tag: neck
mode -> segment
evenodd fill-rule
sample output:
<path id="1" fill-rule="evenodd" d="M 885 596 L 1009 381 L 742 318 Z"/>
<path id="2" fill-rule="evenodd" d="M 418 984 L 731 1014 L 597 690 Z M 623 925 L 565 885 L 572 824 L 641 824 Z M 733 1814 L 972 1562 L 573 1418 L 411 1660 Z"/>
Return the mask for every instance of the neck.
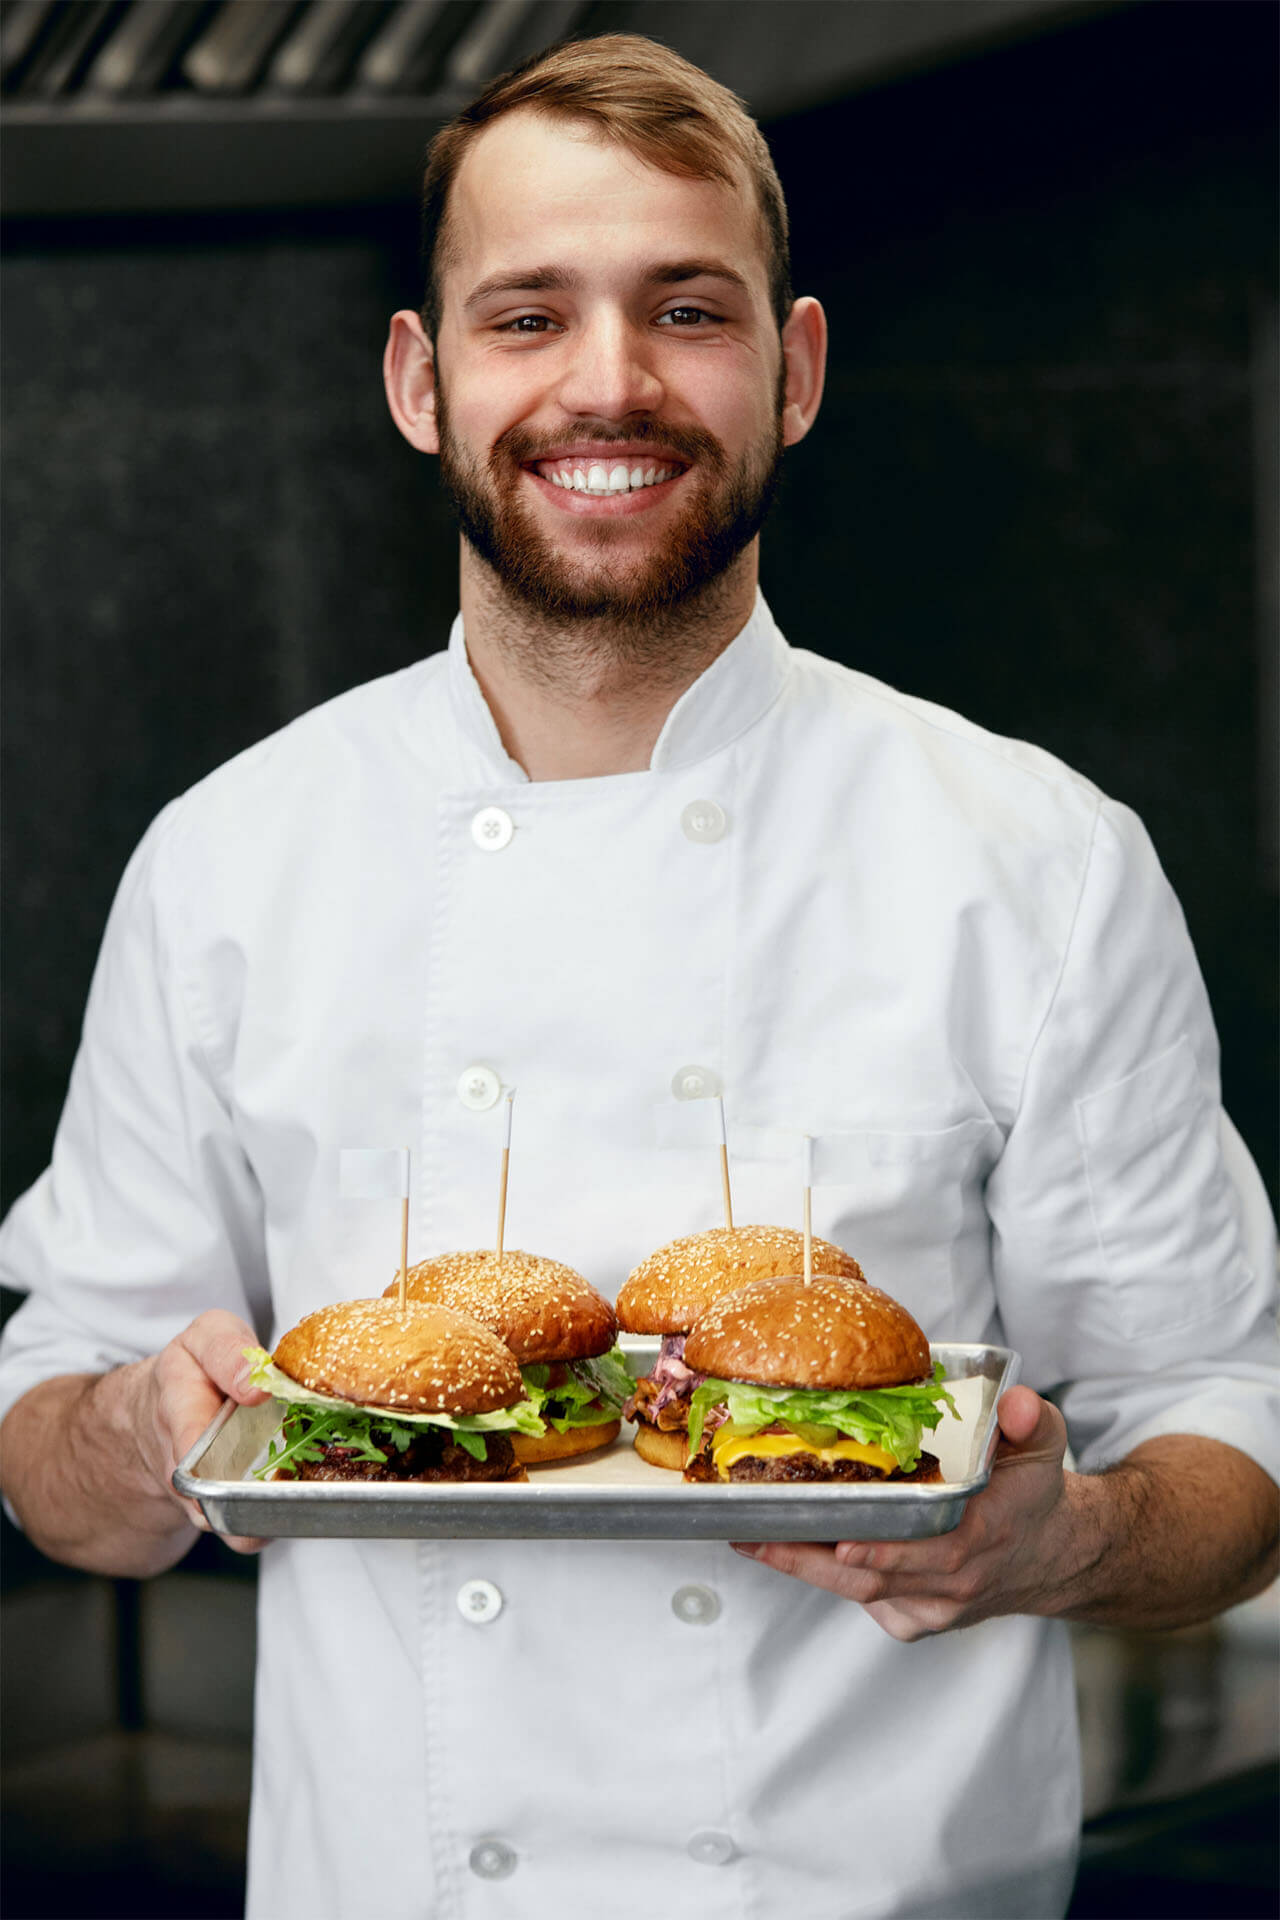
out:
<path id="1" fill-rule="evenodd" d="M 512 596 L 494 571 L 462 542 L 461 603 L 469 662 L 508 752 L 533 781 L 565 780 L 645 770 L 670 709 L 748 623 L 755 599 L 759 555 L 754 542 L 694 600 L 640 622 L 592 620 L 576 622 L 549 617 Z"/>

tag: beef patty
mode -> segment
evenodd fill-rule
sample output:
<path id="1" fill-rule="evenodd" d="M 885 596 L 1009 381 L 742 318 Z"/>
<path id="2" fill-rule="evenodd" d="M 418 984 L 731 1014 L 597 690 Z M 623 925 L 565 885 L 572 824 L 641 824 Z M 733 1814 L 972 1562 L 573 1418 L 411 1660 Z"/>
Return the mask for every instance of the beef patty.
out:
<path id="1" fill-rule="evenodd" d="M 811 1454 L 799 1453 L 776 1457 L 745 1456 L 734 1462 L 729 1471 L 729 1481 L 767 1483 L 790 1482 L 884 1482 L 891 1479 L 894 1484 L 938 1482 L 942 1479 L 938 1459 L 923 1450 L 916 1467 L 909 1473 L 897 1472 L 889 1476 L 868 1463 L 854 1460 L 821 1461 Z M 708 1452 L 700 1454 L 686 1466 L 685 1479 L 718 1484 L 721 1480 Z"/>
<path id="2" fill-rule="evenodd" d="M 477 1460 L 453 1439 L 446 1428 L 427 1428 L 402 1451 L 383 1441 L 374 1429 L 374 1443 L 383 1446 L 388 1456 L 384 1464 L 368 1460 L 339 1445 L 325 1445 L 323 1460 L 294 1462 L 296 1477 L 301 1480 L 405 1482 L 414 1481 L 485 1481 L 526 1480 L 525 1469 L 515 1458 L 508 1435 L 493 1432 L 485 1435 L 486 1459 Z"/>

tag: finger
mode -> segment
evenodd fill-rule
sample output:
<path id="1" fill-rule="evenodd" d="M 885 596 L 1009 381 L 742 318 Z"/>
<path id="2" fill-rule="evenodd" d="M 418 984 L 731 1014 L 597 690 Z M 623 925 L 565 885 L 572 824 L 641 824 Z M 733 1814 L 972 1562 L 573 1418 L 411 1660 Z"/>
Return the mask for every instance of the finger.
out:
<path id="1" fill-rule="evenodd" d="M 217 1534 L 222 1542 L 232 1551 L 243 1554 L 257 1553 L 266 1544 L 266 1540 L 254 1537 Z M 197 1529 L 206 1533 L 216 1533 L 217 1529 L 207 1518 L 196 1502 L 184 1498 L 180 1503 Z"/>
<path id="2" fill-rule="evenodd" d="M 175 1466 L 187 1456 L 200 1440 L 224 1406 L 226 1395 L 207 1380 L 193 1380 L 185 1383 L 180 1399 L 175 1396 L 162 1411 L 162 1417 L 167 1416 L 169 1431 L 169 1446 Z"/>
<path id="3" fill-rule="evenodd" d="M 841 1566 L 831 1545 L 799 1542 L 770 1542 L 766 1543 L 733 1543 L 736 1551 L 778 1572 L 847 1599 L 860 1601 L 884 1597 L 884 1581 L 881 1575 Z"/>
<path id="4" fill-rule="evenodd" d="M 258 1346 L 257 1336 L 245 1320 L 225 1310 L 215 1309 L 201 1315 L 178 1336 L 178 1343 L 222 1391 L 242 1404 L 256 1404 L 270 1397 L 264 1390 L 250 1385 L 249 1379 L 251 1364 L 245 1357 L 245 1349 Z"/>
<path id="5" fill-rule="evenodd" d="M 932 1580 L 953 1576 L 964 1568 L 984 1544 L 979 1526 L 973 1521 L 967 1527 L 962 1524 L 946 1534 L 910 1541 L 838 1542 L 835 1548 L 836 1559 L 844 1566 L 882 1573 Z"/>
<path id="6" fill-rule="evenodd" d="M 772 1569 L 864 1607 L 886 1631 L 903 1640 L 943 1631 L 964 1621 L 983 1585 L 981 1570 L 972 1566 L 953 1578 L 901 1576 L 841 1565 L 831 1547 L 801 1542 L 735 1544 L 735 1550 Z M 881 1618 L 880 1608 L 889 1611 Z"/>

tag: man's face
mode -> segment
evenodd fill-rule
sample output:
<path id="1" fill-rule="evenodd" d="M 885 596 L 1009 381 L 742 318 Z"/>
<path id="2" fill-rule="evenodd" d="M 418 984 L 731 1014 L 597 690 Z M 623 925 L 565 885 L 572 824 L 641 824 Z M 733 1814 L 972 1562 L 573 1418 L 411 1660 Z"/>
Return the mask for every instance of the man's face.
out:
<path id="1" fill-rule="evenodd" d="M 494 123 L 467 154 L 452 190 L 437 359 L 437 406 L 442 472 L 469 542 L 521 599 L 562 618 L 637 619 L 681 604 L 721 574 L 757 533 L 772 494 L 781 454 L 781 349 L 770 305 L 758 212 L 749 191 L 666 174 L 580 127 L 521 111 Z"/>

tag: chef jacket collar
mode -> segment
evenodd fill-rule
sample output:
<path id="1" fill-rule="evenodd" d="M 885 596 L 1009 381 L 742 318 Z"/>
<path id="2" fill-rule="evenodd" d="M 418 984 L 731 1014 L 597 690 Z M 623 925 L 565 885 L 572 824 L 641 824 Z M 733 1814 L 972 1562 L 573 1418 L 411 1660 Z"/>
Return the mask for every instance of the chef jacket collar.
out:
<path id="1" fill-rule="evenodd" d="M 758 721 L 777 699 L 790 669 L 790 649 L 776 625 L 762 595 L 758 593 L 749 622 L 703 674 L 680 696 L 668 715 L 651 755 L 650 771 L 665 772 L 692 766 L 723 749 Z M 464 739 L 483 756 L 489 775 L 507 784 L 527 783 L 528 775 L 509 755 L 467 657 L 461 614 L 453 623 L 449 643 L 449 690 L 454 717 Z"/>

